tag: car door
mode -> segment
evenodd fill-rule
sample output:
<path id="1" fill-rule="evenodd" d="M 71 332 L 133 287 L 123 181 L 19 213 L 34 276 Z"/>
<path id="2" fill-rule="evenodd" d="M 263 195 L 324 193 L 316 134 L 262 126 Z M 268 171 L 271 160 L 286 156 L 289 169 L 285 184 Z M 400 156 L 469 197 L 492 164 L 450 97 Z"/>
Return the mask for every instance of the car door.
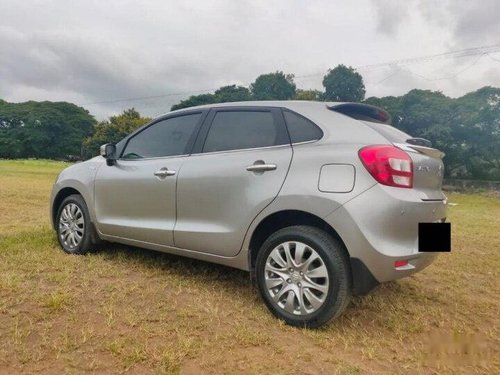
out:
<path id="1" fill-rule="evenodd" d="M 285 179 L 292 157 L 292 151 L 287 131 L 280 111 L 272 108 L 228 107 L 212 110 L 201 131 L 195 146 L 195 152 L 184 163 L 178 177 L 177 204 L 177 221 L 174 231 L 175 247 L 225 256 L 234 256 L 239 252 L 246 232 L 251 222 L 278 194 Z"/>
<path id="2" fill-rule="evenodd" d="M 196 112 L 174 117 L 164 118 L 137 132 L 128 139 L 118 160 L 111 166 L 103 165 L 97 172 L 95 183 L 95 208 L 98 230 L 105 235 L 168 246 L 173 246 L 173 230 L 176 218 L 176 182 L 178 173 L 184 161 L 191 150 L 204 113 Z"/>

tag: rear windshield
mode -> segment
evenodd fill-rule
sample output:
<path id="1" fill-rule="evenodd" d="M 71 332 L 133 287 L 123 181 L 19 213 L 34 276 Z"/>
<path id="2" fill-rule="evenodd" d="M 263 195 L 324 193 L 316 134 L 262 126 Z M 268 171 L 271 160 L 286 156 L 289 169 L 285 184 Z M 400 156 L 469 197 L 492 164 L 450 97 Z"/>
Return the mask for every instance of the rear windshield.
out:
<path id="1" fill-rule="evenodd" d="M 408 139 L 412 137 L 406 133 L 390 125 L 384 125 L 384 124 L 362 121 L 365 124 L 383 136 L 392 143 L 405 143 Z"/>
<path id="2" fill-rule="evenodd" d="M 388 112 L 380 108 L 371 105 L 360 103 L 346 103 L 342 104 L 338 104 L 327 106 L 329 110 L 340 113 L 347 116 L 360 121 L 374 130 L 387 139 L 390 143 L 405 143 L 411 136 L 391 126 L 391 117 Z"/>

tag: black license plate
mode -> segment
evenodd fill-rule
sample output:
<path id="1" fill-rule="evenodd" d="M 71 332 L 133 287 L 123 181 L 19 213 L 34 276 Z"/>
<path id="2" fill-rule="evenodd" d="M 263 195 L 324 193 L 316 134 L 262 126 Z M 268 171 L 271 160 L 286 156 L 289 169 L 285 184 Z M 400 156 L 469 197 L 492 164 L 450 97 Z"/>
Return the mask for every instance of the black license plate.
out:
<path id="1" fill-rule="evenodd" d="M 418 252 L 451 252 L 451 223 L 419 223 L 418 232 Z"/>

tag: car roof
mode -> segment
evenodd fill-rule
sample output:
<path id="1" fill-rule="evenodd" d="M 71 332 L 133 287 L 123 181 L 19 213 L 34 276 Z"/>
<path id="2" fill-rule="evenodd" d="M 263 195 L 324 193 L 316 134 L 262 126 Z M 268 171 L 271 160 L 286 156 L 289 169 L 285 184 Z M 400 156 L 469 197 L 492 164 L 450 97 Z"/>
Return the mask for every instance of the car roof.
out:
<path id="1" fill-rule="evenodd" d="M 328 102 L 312 101 L 290 100 L 286 101 L 249 101 L 237 102 L 215 103 L 185 108 L 170 112 L 171 113 L 180 113 L 187 111 L 215 108 L 248 107 L 268 107 L 283 108 L 302 113 L 317 113 L 327 109 L 345 115 L 354 119 L 370 121 L 386 124 L 391 124 L 391 115 L 383 109 L 369 104 L 356 102 Z"/>
<path id="2" fill-rule="evenodd" d="M 253 107 L 282 108 L 291 110 L 305 117 L 314 123 L 322 129 L 324 136 L 320 142 L 324 143 L 328 142 L 332 134 L 333 127 L 335 128 L 334 135 L 334 139 L 336 143 L 352 143 L 355 138 L 356 142 L 375 143 L 384 143 L 388 141 L 375 130 L 368 126 L 365 121 L 374 120 L 381 112 L 385 121 L 375 121 L 388 124 L 390 120 L 390 115 L 384 110 L 368 104 L 363 103 L 341 102 L 304 101 L 298 100 L 274 100 L 272 101 L 247 101 L 237 102 L 215 103 L 185 108 L 169 112 L 164 115 L 157 118 L 158 119 L 171 116 L 180 115 L 213 108 L 232 108 Z"/>
<path id="3" fill-rule="evenodd" d="M 188 110 L 205 109 L 209 108 L 240 107 L 275 107 L 286 108 L 295 111 L 299 111 L 306 108 L 312 109 L 315 108 L 322 108 L 333 107 L 346 103 L 340 102 L 327 102 L 313 101 L 291 100 L 274 100 L 270 101 L 246 101 L 236 102 L 214 103 L 179 109 L 168 113 L 175 113 Z"/>

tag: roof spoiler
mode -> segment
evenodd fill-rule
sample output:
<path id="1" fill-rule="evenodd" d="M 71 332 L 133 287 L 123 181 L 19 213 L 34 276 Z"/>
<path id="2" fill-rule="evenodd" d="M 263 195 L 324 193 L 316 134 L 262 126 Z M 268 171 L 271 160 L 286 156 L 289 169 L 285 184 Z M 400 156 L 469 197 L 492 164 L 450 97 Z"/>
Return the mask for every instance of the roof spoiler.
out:
<path id="1" fill-rule="evenodd" d="M 341 103 L 337 104 L 327 104 L 327 108 L 331 110 L 345 115 L 354 119 L 367 121 L 390 125 L 392 121 L 391 115 L 386 111 L 378 107 L 366 104 L 358 103 Z"/>
<path id="2" fill-rule="evenodd" d="M 445 155 L 445 153 L 437 149 L 430 147 L 423 146 L 406 143 L 394 143 L 395 146 L 405 151 L 413 152 L 416 151 L 423 154 L 434 158 L 438 158 L 442 159 Z"/>

